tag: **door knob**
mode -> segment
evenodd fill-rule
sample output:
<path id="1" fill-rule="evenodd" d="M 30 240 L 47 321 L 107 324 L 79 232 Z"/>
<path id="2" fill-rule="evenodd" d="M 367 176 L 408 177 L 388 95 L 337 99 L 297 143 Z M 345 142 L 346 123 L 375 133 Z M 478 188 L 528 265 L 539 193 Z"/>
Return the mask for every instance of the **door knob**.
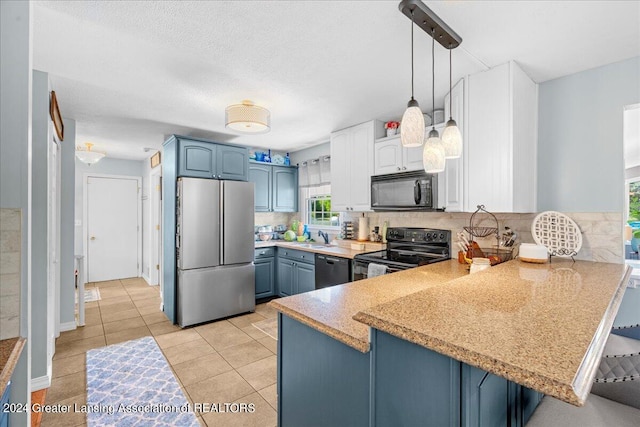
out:
<path id="1" fill-rule="evenodd" d="M 95 236 L 91 236 L 90 239 L 91 240 L 95 240 L 96 239 Z"/>

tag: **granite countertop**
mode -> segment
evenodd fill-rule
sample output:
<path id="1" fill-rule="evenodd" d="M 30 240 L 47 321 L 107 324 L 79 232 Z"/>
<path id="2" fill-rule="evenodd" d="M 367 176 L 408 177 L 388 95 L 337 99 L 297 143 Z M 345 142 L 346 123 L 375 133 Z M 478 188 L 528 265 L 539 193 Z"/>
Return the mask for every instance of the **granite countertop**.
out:
<path id="1" fill-rule="evenodd" d="M 453 279 L 468 275 L 467 267 L 459 264 L 455 259 L 369 279 L 321 289 L 271 301 L 270 305 L 284 314 L 362 352 L 369 352 L 369 330 L 368 326 L 353 319 L 354 315 L 361 311 L 434 286 L 438 286 Z"/>
<path id="2" fill-rule="evenodd" d="M 623 264 L 616 264 L 580 261 L 573 262 L 554 258 L 551 264 L 529 264 L 516 260 L 510 261 L 480 272 L 420 291 L 384 304 L 364 309 L 353 318 L 370 326 L 575 405 L 581 406 L 587 397 L 617 311 L 625 291 L 631 269 Z"/>
<path id="3" fill-rule="evenodd" d="M 381 250 L 385 248 L 384 244 L 372 242 L 362 242 L 366 249 L 361 250 L 353 250 L 348 247 L 333 245 L 326 245 L 320 242 L 310 243 L 289 242 L 278 240 L 270 240 L 272 241 L 255 242 L 255 248 L 274 247 L 272 246 L 282 247 L 321 254 L 353 259 L 355 255 L 363 253 Z M 343 241 L 350 245 L 350 241 Z M 353 241 L 353 243 L 359 243 L 361 242 Z"/>
<path id="4" fill-rule="evenodd" d="M 26 341 L 24 338 L 10 338 L 8 339 L 0 340 L 0 397 L 6 389 L 7 385 L 11 378 L 21 353 Z"/>

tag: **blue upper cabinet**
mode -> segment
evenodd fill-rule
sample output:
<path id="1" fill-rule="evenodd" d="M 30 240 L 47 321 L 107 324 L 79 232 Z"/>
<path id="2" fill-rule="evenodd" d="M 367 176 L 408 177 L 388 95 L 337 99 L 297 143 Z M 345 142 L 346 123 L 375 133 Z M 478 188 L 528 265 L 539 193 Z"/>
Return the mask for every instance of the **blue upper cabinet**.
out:
<path id="1" fill-rule="evenodd" d="M 298 212 L 298 172 L 297 167 L 279 166 L 256 162 L 249 163 L 249 181 L 255 183 L 255 212 Z"/>
<path id="2" fill-rule="evenodd" d="M 217 171 L 219 179 L 227 180 L 248 181 L 248 149 L 244 147 L 218 145 L 217 162 Z"/>
<path id="3" fill-rule="evenodd" d="M 281 167 L 273 166 L 272 183 L 272 191 L 273 197 L 272 210 L 275 212 L 298 212 L 298 173 L 297 168 Z"/>
<path id="4" fill-rule="evenodd" d="M 249 166 L 249 181 L 255 183 L 255 207 L 254 205 L 255 212 L 270 212 L 272 208 L 272 186 L 271 182 L 272 176 L 272 166 L 252 163 Z"/>
<path id="5" fill-rule="evenodd" d="M 179 162 L 178 176 L 184 176 L 206 178 L 215 178 L 216 168 L 217 145 L 209 143 L 180 139 Z"/>
<path id="6" fill-rule="evenodd" d="M 178 177 L 187 177 L 210 178 L 229 180 L 248 181 L 248 151 L 247 147 L 230 146 L 199 140 L 194 140 L 182 137 L 179 137 L 178 162 Z"/>

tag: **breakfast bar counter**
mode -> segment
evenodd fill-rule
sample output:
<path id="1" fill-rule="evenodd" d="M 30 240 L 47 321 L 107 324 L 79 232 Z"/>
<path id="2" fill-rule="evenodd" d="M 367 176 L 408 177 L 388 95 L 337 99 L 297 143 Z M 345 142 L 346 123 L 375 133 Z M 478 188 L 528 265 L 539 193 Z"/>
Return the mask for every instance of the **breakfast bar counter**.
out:
<path id="1" fill-rule="evenodd" d="M 293 425 L 313 418 L 320 425 L 398 425 L 424 421 L 428 425 L 478 425 L 504 422 L 513 426 L 524 426 L 544 393 L 580 407 L 587 397 L 609 333 L 624 293 L 631 269 L 622 264 L 575 261 L 554 258 L 551 264 L 529 264 L 514 259 L 469 276 L 465 267 L 452 260 L 272 301 L 271 305 L 279 311 L 278 373 L 279 425 Z"/>
<path id="2" fill-rule="evenodd" d="M 588 394 L 617 311 L 625 291 L 630 271 L 624 264 L 618 264 L 563 260 L 555 258 L 551 264 L 527 264 L 516 260 L 495 266 L 488 270 L 464 277 L 440 287 L 428 289 L 360 312 L 354 318 L 375 329 L 416 344 L 575 405 L 582 405 Z"/>

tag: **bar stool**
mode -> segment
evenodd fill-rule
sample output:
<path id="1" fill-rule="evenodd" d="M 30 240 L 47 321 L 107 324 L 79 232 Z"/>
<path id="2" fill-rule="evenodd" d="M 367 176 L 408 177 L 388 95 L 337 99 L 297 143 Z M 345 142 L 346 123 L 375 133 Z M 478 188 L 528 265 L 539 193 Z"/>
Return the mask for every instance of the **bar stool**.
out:
<path id="1" fill-rule="evenodd" d="M 561 425 L 569 427 L 599 427 L 603 426 L 628 427 L 640 427 L 640 340 L 614 334 L 610 334 L 596 376 L 592 391 L 583 407 L 577 407 L 560 401 L 549 396 L 545 396 L 527 424 L 527 427 L 541 427 Z"/>

